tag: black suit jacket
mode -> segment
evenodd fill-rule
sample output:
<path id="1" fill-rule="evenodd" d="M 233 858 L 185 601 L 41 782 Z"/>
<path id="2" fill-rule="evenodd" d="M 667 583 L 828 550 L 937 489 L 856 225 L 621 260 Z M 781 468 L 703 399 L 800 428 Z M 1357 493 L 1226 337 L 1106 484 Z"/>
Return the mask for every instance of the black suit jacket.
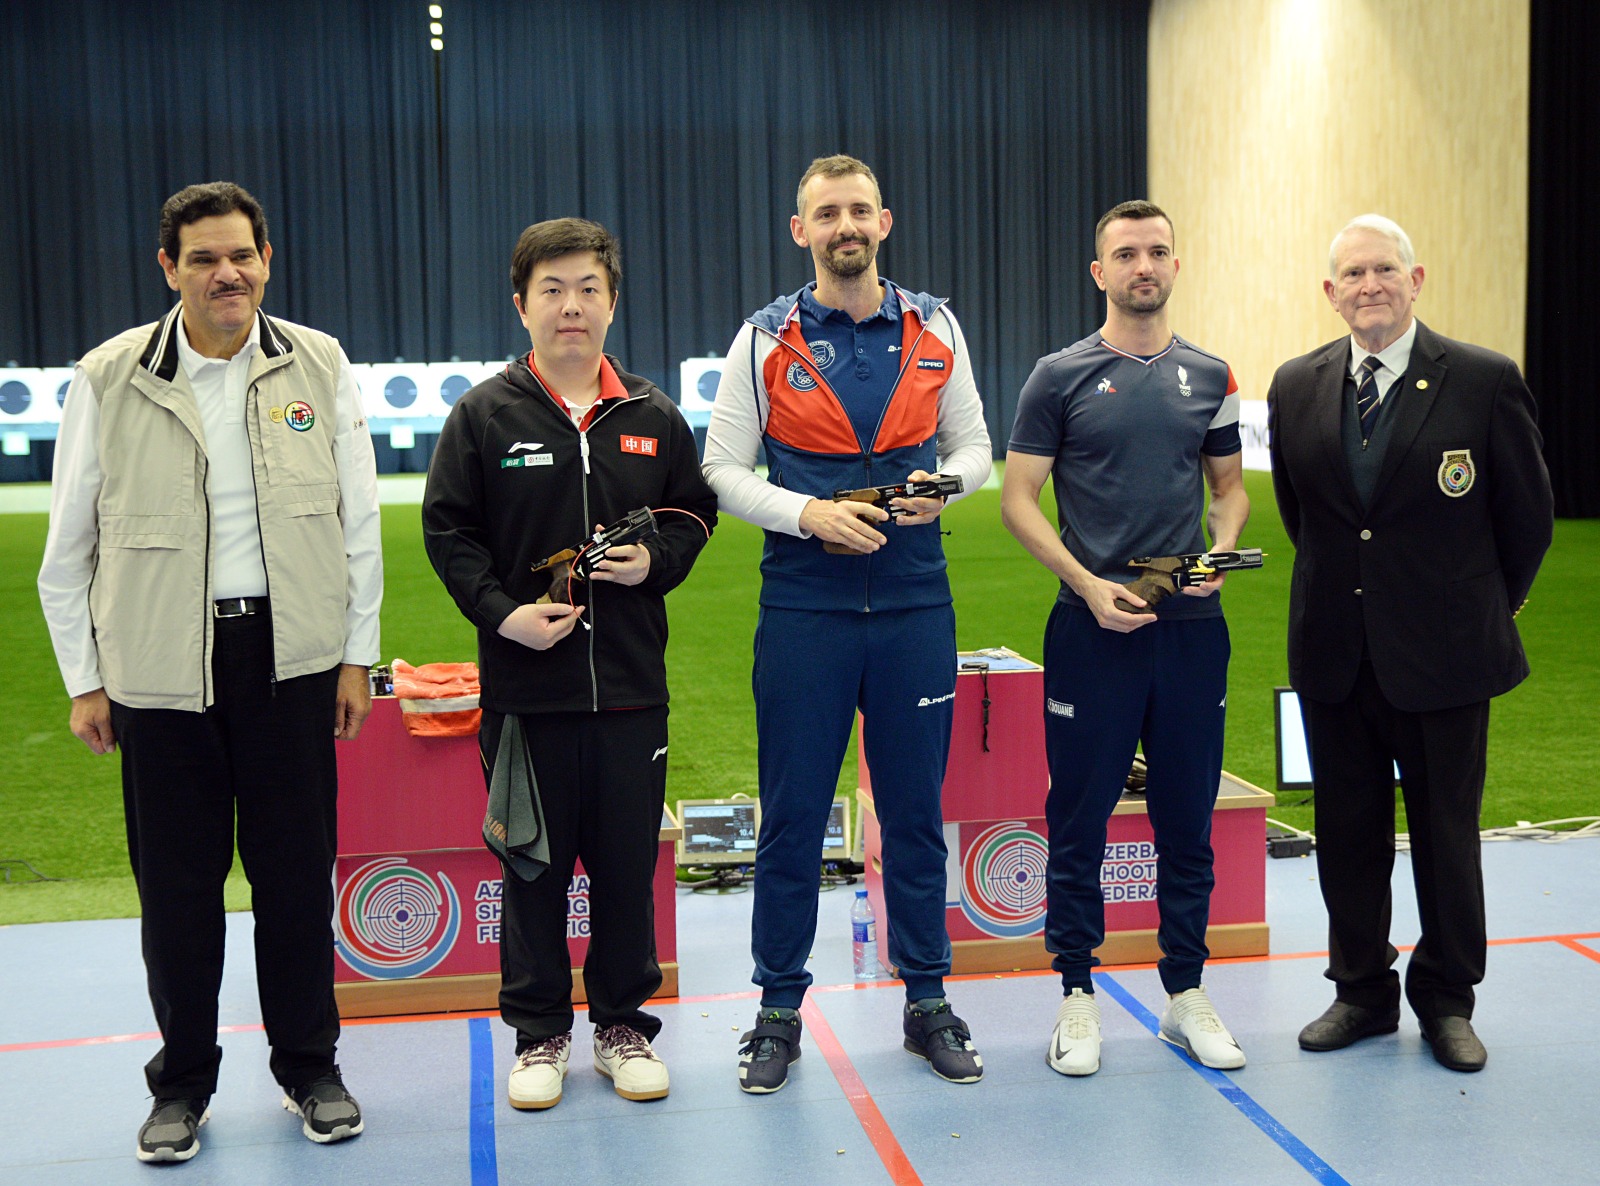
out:
<path id="1" fill-rule="evenodd" d="M 1351 693 L 1365 641 L 1377 681 L 1390 703 L 1406 712 L 1433 711 L 1488 699 L 1512 688 L 1528 675 L 1527 661 L 1512 617 L 1526 597 L 1552 536 L 1552 496 L 1532 397 L 1515 363 L 1501 354 L 1442 337 L 1419 322 L 1408 369 L 1393 389 L 1389 442 L 1369 506 L 1361 508 L 1340 437 L 1350 356 L 1348 336 L 1280 366 L 1268 394 L 1272 474 L 1278 506 L 1296 554 L 1292 581 L 1288 648 L 1291 685 L 1307 699 L 1336 703 Z"/>

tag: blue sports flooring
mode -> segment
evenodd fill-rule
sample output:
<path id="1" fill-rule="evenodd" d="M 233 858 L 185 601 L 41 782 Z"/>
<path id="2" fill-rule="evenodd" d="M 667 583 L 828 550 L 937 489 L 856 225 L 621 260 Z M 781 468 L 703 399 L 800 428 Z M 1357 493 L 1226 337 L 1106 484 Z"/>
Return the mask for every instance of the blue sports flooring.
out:
<path id="1" fill-rule="evenodd" d="M 1250 1061 L 1228 1075 L 1200 1068 L 1152 1036 L 1164 995 L 1150 967 L 1111 968 L 1099 975 L 1105 1045 L 1099 1074 L 1069 1081 L 1044 1062 L 1060 989 L 1047 972 L 959 978 L 948 989 L 984 1056 L 986 1076 L 977 1086 L 947 1085 L 901 1048 L 899 985 L 856 988 L 849 983 L 848 892 L 824 892 L 802 1058 L 783 1092 L 755 1098 L 736 1089 L 736 1037 L 752 1023 L 756 1000 L 748 980 L 749 894 L 678 896 L 682 998 L 658 1005 L 666 1025 L 656 1046 L 671 1070 L 672 1095 L 650 1104 L 623 1101 L 589 1065 L 588 1026 L 581 1013 L 564 1100 L 549 1112 L 517 1113 L 503 1099 L 513 1035 L 492 1015 L 347 1024 L 339 1059 L 367 1117 L 362 1137 L 326 1148 L 304 1141 L 269 1075 L 253 984 L 248 915 L 230 916 L 230 959 L 222 992 L 223 1076 L 198 1158 L 183 1165 L 141 1166 L 131 1148 L 147 1109 L 140 1067 L 155 1049 L 133 920 L 0 927 L 0 1183 L 112 1186 L 170 1175 L 187 1183 L 421 1183 L 772 1184 L 1211 1183 L 1596 1184 L 1600 1174 L 1600 840 L 1560 843 L 1501 842 L 1484 846 L 1492 946 L 1474 1024 L 1490 1050 L 1489 1068 L 1477 1075 L 1454 1074 L 1433 1063 L 1409 1015 L 1397 1033 L 1325 1055 L 1300 1052 L 1294 1036 L 1332 997 L 1322 973 L 1325 929 L 1311 860 L 1268 861 L 1268 912 L 1274 956 L 1212 964 L 1205 982 Z M 1404 945 L 1417 934 L 1408 858 L 1397 859 L 1394 939 Z"/>

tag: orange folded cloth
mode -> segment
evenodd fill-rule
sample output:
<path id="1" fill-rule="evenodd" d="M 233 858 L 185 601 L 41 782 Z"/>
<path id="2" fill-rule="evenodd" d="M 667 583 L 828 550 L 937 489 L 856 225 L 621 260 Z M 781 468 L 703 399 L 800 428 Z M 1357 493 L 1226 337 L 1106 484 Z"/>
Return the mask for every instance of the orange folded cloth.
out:
<path id="1" fill-rule="evenodd" d="M 404 725 L 410 735 L 420 737 L 465 736 L 477 734 L 481 719 L 479 673 L 476 663 L 431 663 L 415 667 L 397 658 L 393 663 L 395 696 L 400 700 Z"/>

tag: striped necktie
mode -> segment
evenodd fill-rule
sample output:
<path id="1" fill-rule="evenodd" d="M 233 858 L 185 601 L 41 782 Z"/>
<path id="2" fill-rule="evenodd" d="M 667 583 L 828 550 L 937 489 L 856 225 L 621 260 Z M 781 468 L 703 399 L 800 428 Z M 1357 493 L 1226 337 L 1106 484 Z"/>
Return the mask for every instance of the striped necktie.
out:
<path id="1" fill-rule="evenodd" d="M 1356 397 L 1363 449 L 1371 438 L 1380 406 L 1380 395 L 1375 374 L 1383 366 L 1377 355 L 1369 355 L 1362 363 L 1357 382 Z"/>

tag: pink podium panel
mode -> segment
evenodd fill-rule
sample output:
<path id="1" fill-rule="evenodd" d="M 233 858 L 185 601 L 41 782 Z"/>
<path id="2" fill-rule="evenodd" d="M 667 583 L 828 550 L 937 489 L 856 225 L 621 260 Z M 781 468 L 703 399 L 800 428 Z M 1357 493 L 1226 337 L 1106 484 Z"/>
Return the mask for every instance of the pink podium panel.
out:
<path id="1" fill-rule="evenodd" d="M 1051 956 L 1044 948 L 1048 835 L 1043 811 L 1049 780 L 1044 753 L 1042 668 L 1005 651 L 961 654 L 963 664 L 985 655 L 991 656 L 989 673 L 963 669 L 958 676 L 951 752 L 943 793 L 947 863 L 946 917 L 956 973 L 1049 967 Z M 1265 954 L 1269 946 L 1265 914 L 1265 816 L 1274 796 L 1223 773 L 1211 836 L 1217 870 L 1207 940 L 1214 957 Z M 1104 963 L 1139 963 L 1157 960 L 1156 848 L 1142 798 L 1124 797 L 1110 820 L 1101 883 L 1106 915 L 1106 943 L 1096 952 Z M 865 837 L 867 888 L 878 918 L 893 929 L 882 894 L 881 837 L 864 758 L 858 794 Z M 887 964 L 888 943 L 880 944 L 880 958 Z"/>
<path id="2" fill-rule="evenodd" d="M 335 865 L 335 988 L 341 1013 L 346 1017 L 496 1008 L 499 986 L 499 946 L 502 890 L 500 865 L 480 839 L 487 794 L 475 737 L 414 738 L 405 731 L 397 699 L 379 697 L 358 739 L 339 745 L 339 853 Z M 677 995 L 674 844 L 681 830 L 664 814 L 653 886 L 657 951 L 664 975 L 660 996 Z M 580 862 L 568 888 L 568 945 L 574 972 L 574 999 L 583 1000 L 582 969 L 589 941 L 589 886 Z"/>

